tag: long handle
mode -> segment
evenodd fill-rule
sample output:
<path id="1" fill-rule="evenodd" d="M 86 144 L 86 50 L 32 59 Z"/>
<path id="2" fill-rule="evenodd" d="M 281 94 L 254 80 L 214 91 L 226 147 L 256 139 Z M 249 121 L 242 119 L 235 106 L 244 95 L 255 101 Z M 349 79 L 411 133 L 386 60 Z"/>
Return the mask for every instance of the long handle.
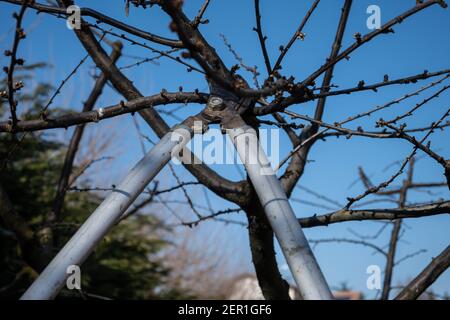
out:
<path id="1" fill-rule="evenodd" d="M 91 215 L 55 257 L 23 295 L 21 300 L 36 300 L 53 299 L 63 287 L 68 276 L 66 270 L 71 265 L 81 265 L 97 245 L 149 183 L 167 163 L 175 155 L 181 150 L 192 137 L 192 130 L 186 126 L 180 125 L 174 130 L 168 133 L 139 161 L 122 182 L 111 193 Z"/>
<path id="2" fill-rule="evenodd" d="M 280 245 L 293 276 L 304 299 L 309 300 L 323 300 L 334 299 L 329 288 L 298 221 L 283 189 L 272 168 L 268 159 L 258 140 L 255 130 L 247 125 L 236 129 L 228 129 L 227 131 L 245 167 L 263 207 L 270 224 Z"/>

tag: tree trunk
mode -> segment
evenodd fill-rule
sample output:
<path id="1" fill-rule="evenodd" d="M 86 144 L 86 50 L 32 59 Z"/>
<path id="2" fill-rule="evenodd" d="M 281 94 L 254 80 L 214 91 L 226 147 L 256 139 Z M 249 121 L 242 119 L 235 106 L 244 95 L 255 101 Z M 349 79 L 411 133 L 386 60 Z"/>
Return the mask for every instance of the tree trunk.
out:
<path id="1" fill-rule="evenodd" d="M 255 269 L 258 281 L 265 299 L 270 300 L 289 300 L 289 285 L 282 277 L 279 271 L 276 259 L 276 254 L 274 248 L 274 234 L 262 208 L 257 196 L 254 192 L 248 206 L 242 208 L 246 213 L 248 221 L 248 228 L 252 259 Z"/>

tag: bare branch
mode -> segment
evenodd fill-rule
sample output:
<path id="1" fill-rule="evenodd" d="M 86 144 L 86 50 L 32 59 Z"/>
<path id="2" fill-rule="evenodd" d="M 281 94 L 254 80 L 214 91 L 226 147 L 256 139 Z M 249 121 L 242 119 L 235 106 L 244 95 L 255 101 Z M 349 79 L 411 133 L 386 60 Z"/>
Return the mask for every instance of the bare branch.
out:
<path id="1" fill-rule="evenodd" d="M 439 276 L 450 266 L 450 245 L 445 250 L 432 260 L 432 262 L 426 266 L 422 272 L 396 296 L 395 300 L 414 300 L 418 298 L 430 285 L 434 283 Z"/>
<path id="2" fill-rule="evenodd" d="M 210 2 L 210 0 L 205 0 L 199 11 L 194 19 L 192 23 L 193 27 L 197 28 L 199 24 L 204 23 L 208 20 L 204 21 L 203 22 L 202 18 Z"/>
<path id="3" fill-rule="evenodd" d="M 301 226 L 305 228 L 320 226 L 327 226 L 331 224 L 349 221 L 381 220 L 391 220 L 409 218 L 416 218 L 444 214 L 450 214 L 450 201 L 445 201 L 418 206 L 408 207 L 401 209 L 378 209 L 356 210 L 344 210 L 344 209 L 327 214 L 321 215 L 316 215 L 309 217 L 299 219 Z"/>
<path id="4" fill-rule="evenodd" d="M 80 12 L 81 16 L 91 17 L 97 20 L 136 36 L 149 41 L 168 46 L 175 48 L 183 48 L 183 45 L 181 41 L 169 39 L 159 36 L 150 33 L 136 28 L 123 23 L 92 9 L 88 8 L 80 8 Z M 69 15 L 65 9 L 52 6 L 50 6 L 34 3 L 36 4 L 30 4 L 27 6 L 38 11 L 38 12 L 51 13 L 67 16 Z M 18 5 L 23 3 L 19 0 L 0 0 L 0 1 Z"/>
<path id="5" fill-rule="evenodd" d="M 93 122 L 95 122 L 125 114 L 138 112 L 139 111 L 152 109 L 156 106 L 177 103 L 206 103 L 208 95 L 203 93 L 189 92 L 177 92 L 171 93 L 163 91 L 160 93 L 152 96 L 139 98 L 134 99 L 128 102 L 121 102 L 115 105 L 102 108 L 95 110 L 65 115 L 53 118 L 48 118 L 41 120 L 30 120 L 18 122 L 15 128 L 8 122 L 0 122 L 0 132 L 16 132 L 33 131 L 57 128 L 67 128 L 71 126 Z"/>
<path id="6" fill-rule="evenodd" d="M 57 189 L 52 208 L 52 212 L 47 217 L 48 221 L 52 222 L 57 219 L 63 206 L 64 201 L 75 157 L 84 131 L 85 125 L 81 125 L 76 127 L 72 135 L 66 154 L 58 183 Z M 106 75 L 101 74 L 96 81 L 95 85 L 83 107 L 82 112 L 88 112 L 92 110 L 99 97 L 103 90 L 103 88 L 107 81 Z M 119 43 L 115 43 L 111 56 L 111 60 L 114 64 L 118 60 L 121 54 L 122 45 Z"/>
<path id="7" fill-rule="evenodd" d="M 282 61 L 292 46 L 295 42 L 297 39 L 303 40 L 305 36 L 304 32 L 303 34 L 303 29 L 314 11 L 319 3 L 321 1 L 319 0 L 315 0 L 301 22 L 299 26 L 293 35 L 290 40 L 286 45 L 287 46 L 283 46 L 280 54 L 275 64 L 274 63 L 273 71 L 276 71 L 280 69 Z"/>
<path id="8" fill-rule="evenodd" d="M 343 59 L 346 58 L 354 51 L 364 44 L 370 41 L 379 35 L 388 33 L 392 31 L 392 27 L 402 22 L 409 17 L 433 5 L 438 4 L 442 6 L 442 7 L 446 7 L 445 3 L 441 0 L 431 0 L 421 3 L 417 3 L 414 7 L 400 15 L 392 19 L 386 23 L 378 29 L 362 37 L 356 37 L 356 42 L 343 51 L 334 59 L 328 61 L 316 71 L 309 76 L 304 80 L 302 82 L 303 85 L 308 85 L 312 82 L 324 72 L 330 68 Z"/>
<path id="9" fill-rule="evenodd" d="M 258 34 L 258 37 L 263 55 L 266 67 L 269 77 L 272 73 L 272 69 L 265 42 L 266 42 L 267 38 L 267 37 L 263 35 L 261 23 L 261 18 L 259 0 L 254 0 L 254 4 L 256 21 L 256 28 L 252 29 Z"/>
<path id="10" fill-rule="evenodd" d="M 16 19 L 16 23 L 13 44 L 11 50 L 5 52 L 5 55 L 10 56 L 10 62 L 9 67 L 5 67 L 4 70 L 7 74 L 7 83 L 8 91 L 7 96 L 10 108 L 12 124 L 13 128 L 18 121 L 16 111 L 17 105 L 17 101 L 15 101 L 14 96 L 15 92 L 21 89 L 23 85 L 22 82 L 14 83 L 14 71 L 16 65 L 23 65 L 24 61 L 23 59 L 17 59 L 17 52 L 20 41 L 26 36 L 24 31 L 22 27 L 22 21 L 29 1 L 27 0 L 21 2 L 21 7 L 19 13 L 14 13 L 13 17 Z M 2 93 L 2 97 L 6 94 Z"/>

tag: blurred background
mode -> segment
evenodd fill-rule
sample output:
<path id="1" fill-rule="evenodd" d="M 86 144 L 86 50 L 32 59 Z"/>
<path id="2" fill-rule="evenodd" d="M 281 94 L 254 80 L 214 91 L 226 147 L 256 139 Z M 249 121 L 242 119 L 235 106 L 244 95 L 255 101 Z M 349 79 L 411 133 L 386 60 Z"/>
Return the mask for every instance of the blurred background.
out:
<path id="1" fill-rule="evenodd" d="M 255 287 L 245 214 L 201 185 L 181 166 L 173 164 L 161 172 L 147 189 L 160 191 L 128 219 L 120 223 L 82 267 L 82 294 L 64 290 L 59 297 L 128 299 L 227 298 L 259 297 Z M 377 140 L 355 137 L 351 139 L 331 137 L 313 146 L 306 169 L 290 201 L 299 218 L 331 212 L 344 207 L 347 197 L 358 195 L 365 190 L 359 174 L 360 167 L 375 184 L 389 179 L 412 149 L 410 144 L 396 139 Z M 99 203 L 154 143 L 157 137 L 139 116 L 129 114 L 88 125 L 75 162 L 77 175 L 67 196 L 63 211 L 64 218 L 54 228 L 61 246 Z M 357 50 L 348 61 L 343 61 L 336 66 L 333 81 L 340 89 L 356 86 L 361 79 L 368 83 L 380 82 L 387 73 L 393 79 L 448 68 L 450 19 L 448 11 L 434 5 L 395 27 L 395 34 L 384 35 Z M 14 207 L 32 225 L 38 225 L 50 207 L 65 151 L 74 128 L 30 133 L 11 151 L 17 140 L 6 134 L 0 134 L 0 153 L 2 161 L 7 159 L 6 169 L 1 171 L 0 180 Z M 20 94 L 19 113 L 31 119 L 46 104 L 59 85 L 87 55 L 64 19 L 27 10 L 23 23 L 27 37 L 20 44 L 19 55 L 27 62 L 16 73 L 26 83 Z M 392 225 L 380 222 L 351 222 L 304 230 L 332 290 L 357 292 L 357 298 L 378 299 L 381 291 L 367 289 L 367 267 L 374 264 L 384 268 L 386 258 L 368 246 L 332 239 L 352 239 L 368 241 L 383 249 L 387 249 Z M 199 26 L 205 37 L 215 47 L 227 66 L 238 63 L 224 41 L 224 37 L 246 64 L 257 67 L 262 82 L 266 74 L 257 36 L 253 29 L 255 22 L 253 1 L 212 0 L 205 16 L 210 23 Z M 122 40 L 124 48 L 117 64 L 146 97 L 164 89 L 209 92 L 204 77 L 171 60 L 163 58 L 147 49 Z M 447 214 L 427 218 L 405 220 L 397 253 L 398 261 L 405 257 L 395 268 L 393 279 L 394 292 L 413 278 L 450 243 L 450 221 Z M 296 43 L 284 60 L 282 73 L 302 79 L 322 65 L 329 54 L 343 1 L 323 0 L 305 28 L 305 39 Z M 313 1 L 261 1 L 262 21 L 271 59 L 278 57 L 279 47 L 288 41 Z M 380 89 L 378 93 L 368 92 L 328 98 L 324 122 L 333 123 L 400 97 L 433 81 L 432 79 L 415 84 Z M 15 237 L 0 225 L 0 298 L 18 298 L 36 274 L 23 264 Z M 171 38 L 177 36 L 169 30 L 170 19 L 156 7 L 145 9 L 131 7 L 127 17 L 124 1 L 79 1 L 76 5 L 90 7 L 134 26 Z M 52 115 L 80 110 L 99 74 L 93 62 L 88 57 L 55 98 L 49 109 Z M 356 32 L 368 33 L 366 8 L 372 4 L 380 5 L 383 23 L 414 6 L 415 1 L 360 0 L 354 2 L 343 44 L 347 48 Z M 428 126 L 447 110 L 450 95 L 447 91 L 407 120 L 409 128 Z M 413 176 L 415 182 L 444 182 L 442 168 L 419 151 Z M 377 118 L 389 119 L 408 110 L 424 98 L 418 95 L 373 117 L 354 121 L 349 127 L 374 130 Z M 12 14 L 18 7 L 0 1 L 0 46 L 3 51 L 10 48 L 15 29 Z M 164 119 L 172 125 L 201 110 L 203 105 L 158 106 Z M 449 198 L 448 188 L 444 187 L 425 192 L 414 190 L 409 194 L 407 204 L 412 205 Z M 446 158 L 450 158 L 448 129 L 433 133 L 432 147 Z M 450 271 L 446 271 L 430 289 L 433 298 L 447 298 L 450 291 Z M 235 181 L 246 177 L 242 165 L 215 165 L 210 166 L 219 173 Z M 95 107 L 112 105 L 123 99 L 112 87 L 106 86 Z M 362 204 L 364 208 L 387 208 L 397 206 L 388 199 L 372 196 Z M 230 208 L 230 213 L 194 224 L 196 211 L 205 215 Z M 183 9 L 189 17 L 195 17 L 202 0 L 186 0 Z M 292 146 L 284 133 L 280 131 L 279 152 L 282 160 Z M 314 114 L 315 102 L 290 107 L 292 111 L 308 115 Z M 293 285 L 293 279 L 277 246 L 279 267 L 285 279 Z M 4 120 L 9 116 L 8 105 L 1 101 L 0 115 Z M 110 52 L 108 41 L 118 40 L 107 34 L 102 44 Z M 252 74 L 238 71 L 249 83 L 253 83 Z M 0 65 L 8 65 L 8 57 L 0 55 Z M 392 185 L 398 187 L 406 175 L 402 175 Z M 149 193 L 142 195 L 136 203 L 144 203 Z M 169 189 L 181 183 L 190 183 L 183 188 Z M 235 289 L 234 284 L 247 281 Z M 188 201 L 185 190 L 193 202 Z"/>

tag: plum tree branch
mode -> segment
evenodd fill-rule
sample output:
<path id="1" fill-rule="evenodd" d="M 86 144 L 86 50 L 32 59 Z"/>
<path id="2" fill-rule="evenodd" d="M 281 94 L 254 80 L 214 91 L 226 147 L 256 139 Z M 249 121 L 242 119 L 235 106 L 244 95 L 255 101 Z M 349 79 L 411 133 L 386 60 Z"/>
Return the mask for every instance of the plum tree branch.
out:
<path id="1" fill-rule="evenodd" d="M 99 12 L 89 8 L 80 8 L 80 12 L 81 16 L 90 17 L 95 19 L 99 21 L 143 39 L 163 45 L 169 46 L 173 48 L 183 48 L 183 45 L 181 41 L 177 40 L 168 39 L 145 31 L 126 24 L 122 22 L 112 18 Z M 31 4 L 30 2 L 27 6 L 40 12 L 57 14 L 66 16 L 70 15 L 65 8 L 60 8 L 53 6 L 46 5 L 35 3 Z M 22 5 L 22 1 L 18 0 L 0 0 L 0 1 L 18 5 Z"/>
<path id="2" fill-rule="evenodd" d="M 299 221 L 302 227 L 307 228 L 321 226 L 327 226 L 336 223 L 354 221 L 379 220 L 391 220 L 411 218 L 418 218 L 443 214 L 450 214 L 450 201 L 446 201 L 442 202 L 437 202 L 424 205 L 390 209 L 378 209 L 356 210 L 345 210 L 345 209 L 322 215 L 316 215 L 304 218 L 300 218 Z"/>
<path id="3" fill-rule="evenodd" d="M 427 265 L 419 275 L 415 278 L 396 296 L 395 300 L 414 300 L 418 298 L 430 285 L 434 283 L 441 274 L 449 268 L 450 264 L 450 246 L 447 246 L 437 257 L 433 258 L 431 262 Z"/>
<path id="4" fill-rule="evenodd" d="M 193 92 L 168 92 L 162 91 L 161 93 L 150 96 L 133 99 L 127 102 L 121 102 L 117 104 L 93 110 L 89 110 L 71 114 L 64 115 L 52 118 L 48 117 L 45 119 L 19 121 L 15 127 L 8 121 L 0 122 L 0 132 L 8 132 L 12 133 L 44 130 L 58 128 L 67 128 L 71 126 L 101 121 L 110 118 L 126 114 L 138 112 L 143 110 L 147 110 L 159 105 L 163 105 L 179 103 L 205 103 L 209 94 Z"/>

